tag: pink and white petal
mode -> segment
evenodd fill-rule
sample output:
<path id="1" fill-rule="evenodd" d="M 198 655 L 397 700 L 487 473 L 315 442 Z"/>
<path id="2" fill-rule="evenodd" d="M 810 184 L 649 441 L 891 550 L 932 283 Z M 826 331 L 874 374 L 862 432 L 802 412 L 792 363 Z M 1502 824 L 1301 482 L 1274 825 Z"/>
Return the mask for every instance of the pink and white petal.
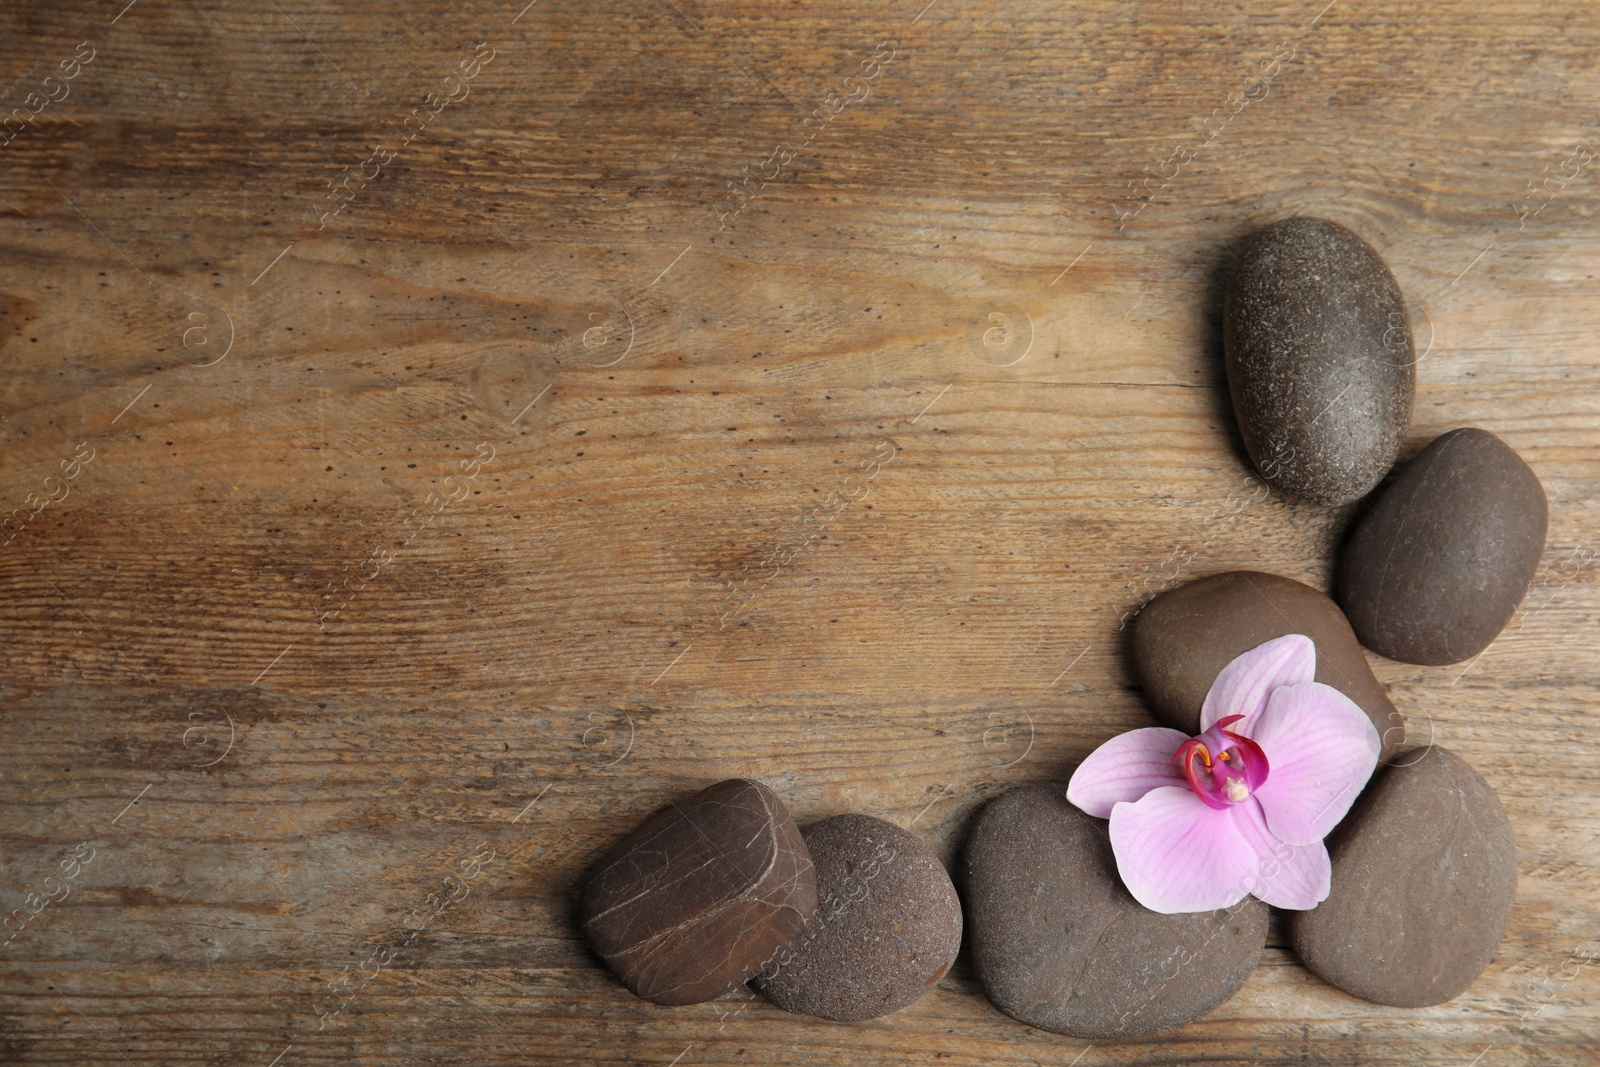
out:
<path id="1" fill-rule="evenodd" d="M 1228 728 L 1248 736 L 1255 719 L 1265 707 L 1269 695 L 1275 688 L 1311 681 L 1315 675 L 1315 648 L 1310 638 L 1299 634 L 1288 634 L 1265 642 L 1238 656 L 1219 672 L 1203 702 L 1200 720 L 1201 731 L 1209 730 L 1220 718 L 1236 714 L 1245 716 L 1245 720 Z"/>
<path id="2" fill-rule="evenodd" d="M 1184 783 L 1183 775 L 1171 759 L 1188 737 L 1177 730 L 1158 727 L 1137 729 L 1114 737 L 1095 749 L 1076 770 L 1068 782 L 1067 799 L 1092 817 L 1109 818 L 1114 804 L 1137 801 L 1154 788 Z"/>
<path id="3" fill-rule="evenodd" d="M 1166 914 L 1209 911 L 1234 905 L 1250 892 L 1251 876 L 1259 862 L 1256 851 L 1234 825 L 1236 807 L 1220 810 L 1209 807 L 1185 785 L 1153 789 L 1137 802 L 1116 804 L 1111 813 L 1109 831 L 1118 871 L 1130 893 L 1144 907 Z"/>
<path id="4" fill-rule="evenodd" d="M 1359 706 L 1338 690 L 1315 681 L 1275 689 L 1249 736 L 1263 749 L 1269 767 L 1266 781 L 1254 791 L 1273 836 L 1292 845 L 1308 845 L 1322 840 L 1344 817 L 1376 768 L 1381 745 L 1375 726 Z"/>
<path id="5" fill-rule="evenodd" d="M 1251 894 L 1271 906 L 1292 910 L 1308 910 L 1325 900 L 1331 888 L 1331 859 L 1321 840 L 1307 845 L 1292 845 L 1275 837 L 1270 830 L 1260 804 L 1252 797 L 1229 809 L 1236 817 L 1234 825 L 1257 857 L 1248 878 Z"/>

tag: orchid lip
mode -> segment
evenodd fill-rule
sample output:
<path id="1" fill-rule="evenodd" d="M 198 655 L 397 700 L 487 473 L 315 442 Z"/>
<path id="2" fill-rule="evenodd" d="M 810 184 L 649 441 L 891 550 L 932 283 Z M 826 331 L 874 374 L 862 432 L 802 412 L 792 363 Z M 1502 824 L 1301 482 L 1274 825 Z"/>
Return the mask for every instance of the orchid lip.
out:
<path id="1" fill-rule="evenodd" d="M 1253 740 L 1226 728 L 1244 717 L 1233 715 L 1220 719 L 1208 730 L 1184 742 L 1173 755 L 1172 762 L 1179 765 L 1187 783 L 1196 796 L 1213 809 L 1224 810 L 1249 798 L 1267 779 L 1270 768 L 1264 752 Z"/>

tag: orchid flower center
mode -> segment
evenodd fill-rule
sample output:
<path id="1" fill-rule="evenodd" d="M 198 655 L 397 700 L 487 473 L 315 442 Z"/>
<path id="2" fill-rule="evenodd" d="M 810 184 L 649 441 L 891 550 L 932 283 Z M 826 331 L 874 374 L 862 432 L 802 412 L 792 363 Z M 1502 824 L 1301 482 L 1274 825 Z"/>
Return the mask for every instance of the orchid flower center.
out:
<path id="1" fill-rule="evenodd" d="M 1245 716 L 1231 715 L 1219 719 L 1210 729 L 1184 742 L 1173 756 L 1173 762 L 1179 765 L 1190 787 L 1200 799 L 1214 809 L 1225 809 L 1246 799 L 1267 780 L 1269 768 L 1265 754 L 1253 740 L 1225 728 Z"/>

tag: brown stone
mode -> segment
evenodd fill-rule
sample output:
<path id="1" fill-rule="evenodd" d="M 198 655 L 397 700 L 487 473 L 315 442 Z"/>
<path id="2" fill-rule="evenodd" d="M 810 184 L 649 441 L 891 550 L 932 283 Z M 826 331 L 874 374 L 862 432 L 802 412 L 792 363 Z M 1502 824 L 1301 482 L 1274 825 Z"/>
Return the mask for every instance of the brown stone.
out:
<path id="1" fill-rule="evenodd" d="M 1440 665 L 1468 660 L 1485 649 L 1509 621 L 1528 590 L 1544 550 L 1548 506 L 1540 480 L 1519 455 L 1492 432 L 1465 427 L 1439 436 L 1407 465 L 1358 524 L 1343 555 L 1338 597 L 1363 645 L 1390 658 L 1424 665 Z"/>
<path id="2" fill-rule="evenodd" d="M 1365 497 L 1390 470 L 1399 452 L 1413 404 L 1415 358 L 1404 299 L 1389 269 L 1375 250 L 1349 229 L 1325 219 L 1298 217 L 1268 227 L 1248 240 L 1229 282 L 1224 311 L 1224 340 L 1229 388 L 1242 439 L 1253 464 L 1267 481 L 1297 501 L 1341 505 Z"/>
<path id="3" fill-rule="evenodd" d="M 1517 856 L 1508 819 L 1494 791 L 1464 760 L 1439 746 L 1405 752 L 1379 773 L 1327 843 L 1333 864 L 1331 894 L 1316 909 L 1290 915 L 1294 946 L 1309 969 L 1338 988 L 1374 1002 L 1406 1008 L 1439 1004 L 1464 992 L 1490 962 L 1510 923 L 1518 875 Z"/>
<path id="4" fill-rule="evenodd" d="M 692 1004 L 725 995 L 755 975 L 801 931 L 817 910 L 816 877 L 803 839 L 781 800 L 761 782 L 732 778 L 716 784 L 652 817 L 622 841 L 598 864 L 584 890 L 581 906 L 582 927 L 593 948 L 631 991 L 643 998 L 664 1005 Z"/>
<path id="5" fill-rule="evenodd" d="M 991 1001 L 1003 1012 L 1028 1025 L 1070 1036 L 1096 1038 L 1139 1036 L 1179 1027 L 1215 1009 L 1244 983 L 1265 944 L 1269 908 L 1251 896 L 1235 907 L 1212 912 L 1166 915 L 1142 907 L 1127 891 L 1118 876 L 1105 821 L 1094 819 L 1067 802 L 1063 786 L 1042 784 L 1020 788 L 995 799 L 982 810 L 967 844 L 964 863 L 968 932 L 974 968 Z"/>
<path id="6" fill-rule="evenodd" d="M 1154 598 L 1136 618 L 1133 636 L 1133 662 L 1148 704 L 1160 722 L 1188 734 L 1198 733 L 1200 708 L 1217 674 L 1235 657 L 1271 639 L 1291 633 L 1306 634 L 1316 646 L 1316 680 L 1341 691 L 1365 711 L 1378 731 L 1384 760 L 1399 748 L 1405 737 L 1405 722 L 1372 672 L 1348 621 L 1334 602 L 1313 588 L 1283 576 L 1240 570 L 1196 580 Z"/>
<path id="7" fill-rule="evenodd" d="M 962 906 L 944 866 L 915 835 L 881 819 L 848 813 L 809 826 L 802 832 L 817 872 L 819 906 L 816 918 L 756 981 L 757 988 L 784 1010 L 839 1021 L 858 1021 L 884 1016 L 924 996 L 948 971 L 961 945 Z"/>

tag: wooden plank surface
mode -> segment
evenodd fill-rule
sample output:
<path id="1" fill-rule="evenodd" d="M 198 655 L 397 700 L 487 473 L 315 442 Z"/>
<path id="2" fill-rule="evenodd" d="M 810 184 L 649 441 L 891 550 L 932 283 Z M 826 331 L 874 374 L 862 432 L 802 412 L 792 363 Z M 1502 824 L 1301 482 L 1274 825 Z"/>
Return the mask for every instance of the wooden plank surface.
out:
<path id="1" fill-rule="evenodd" d="M 0 9 L 0 99 L 15 115 L 0 151 L 0 502 L 19 531 L 0 551 L 0 904 L 13 915 L 0 972 L 0 1061 L 18 1064 L 1034 1064 L 1574 1064 L 1600 1061 L 1600 797 L 1594 729 L 1600 537 L 1600 190 L 1585 154 L 1600 144 L 1600 27 L 1585 3 L 1043 3 L 715 4 L 692 0 L 443 4 L 70 2 Z M 1327 586 L 1348 513 L 1285 504 L 1244 466 L 1219 361 L 1219 293 L 1239 237 L 1293 212 L 1337 218 L 1379 247 L 1407 293 L 1422 361 L 1409 450 L 1460 424 L 1495 429 L 1533 463 L 1551 498 L 1550 540 L 1533 593 L 1505 634 L 1468 669 L 1371 661 L 1420 740 L 1438 739 L 1476 765 L 1506 802 L 1523 856 L 1516 915 L 1500 953 L 1469 993 L 1436 1009 L 1383 1009 L 1325 987 L 1296 963 L 1279 930 L 1241 993 L 1177 1034 L 1118 1045 L 1061 1038 L 1013 1023 L 984 1000 L 964 956 L 932 995 L 886 1020 L 843 1026 L 788 1015 L 749 993 L 677 1010 L 638 1002 L 589 953 L 572 918 L 584 870 L 658 806 L 728 775 L 763 778 L 804 822 L 851 810 L 896 820 L 953 859 L 976 808 L 1015 784 L 1061 777 L 1101 739 L 1148 720 L 1130 676 L 1124 619 L 1151 594 L 1195 576 L 1249 566 Z M 462 900 L 439 896 L 461 862 L 477 872 Z"/>

